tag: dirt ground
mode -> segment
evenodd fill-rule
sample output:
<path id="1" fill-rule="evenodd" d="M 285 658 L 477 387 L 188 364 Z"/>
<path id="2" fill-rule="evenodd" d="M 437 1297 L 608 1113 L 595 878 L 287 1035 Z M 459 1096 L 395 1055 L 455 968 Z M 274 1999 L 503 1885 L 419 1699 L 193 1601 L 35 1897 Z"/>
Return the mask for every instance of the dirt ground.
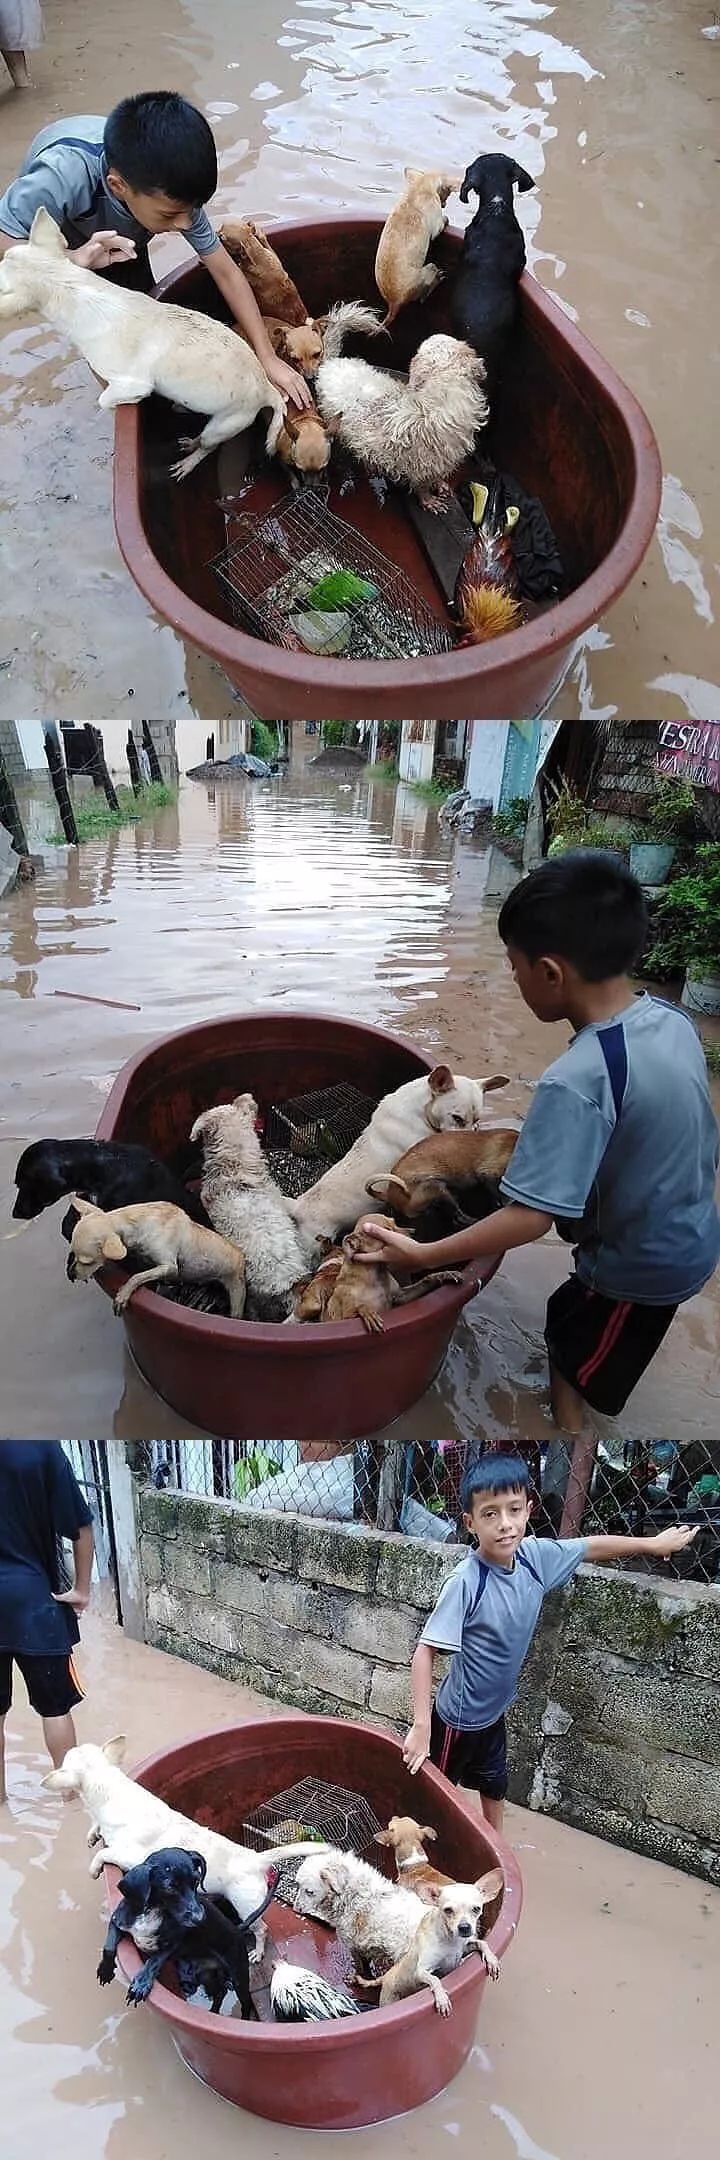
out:
<path id="1" fill-rule="evenodd" d="M 710 2160 L 716 2149 L 716 2024 L 712 1976 L 717 1970 L 720 1894 L 708 1885 L 512 1806 L 506 1826 L 525 1880 L 525 1909 L 497 1990 L 485 1990 L 475 2047 L 461 2075 L 433 2103 L 382 2128 L 323 2139 L 323 2149 L 366 2160 L 380 2151 L 390 2160 L 437 2160 L 438 2152 L 481 2152 L 484 2160 L 606 2160 L 611 2151 L 636 2160 Z M 0 2016 L 3 2033 L 3 2126 L 8 2154 L 28 2149 L 69 2160 L 130 2160 L 201 2151 L 214 2160 L 247 2153 L 251 2160 L 316 2160 L 319 2138 L 237 2113 L 191 2078 L 150 2009 L 126 2010 L 120 1982 L 101 1996 L 94 1975 L 103 1932 L 101 1887 L 88 1878 L 85 1814 L 41 1792 L 42 1735 L 17 1678 L 15 1704 L 8 1721 L 8 1806 L 0 1811 Z M 77 1713 L 78 1738 L 96 1740 L 126 1730 L 129 1764 L 186 1735 L 273 1712 L 273 1706 L 250 1692 L 126 1638 L 101 1602 L 84 1620 L 81 1673 L 88 1697 Z"/>
<path id="2" fill-rule="evenodd" d="M 631 386 L 648 413 L 661 444 L 665 481 L 661 524 L 641 572 L 601 626 L 588 635 L 555 706 L 559 717 L 717 718 L 720 651 L 716 621 L 720 527 L 712 487 L 713 416 L 708 355 L 718 344 L 714 139 L 720 57 L 715 16 L 705 0 L 608 0 L 592 9 L 579 0 L 556 6 L 477 0 L 386 0 L 383 6 L 289 9 L 283 0 L 249 11 L 228 0 L 128 0 L 121 10 L 95 0 L 45 0 L 46 44 L 34 60 L 35 90 L 1 95 L 0 185 L 12 178 L 35 131 L 57 116 L 105 111 L 111 98 L 168 83 L 198 102 L 215 127 L 221 157 L 216 212 L 273 216 L 349 206 L 389 208 L 408 160 L 459 170 L 480 150 L 507 149 L 534 173 L 539 191 L 521 199 L 531 269 Z M 234 709 L 225 678 L 152 614 L 124 570 L 114 541 L 110 504 L 111 416 L 98 413 L 91 375 L 56 335 L 34 322 L 10 330 L 0 349 L 0 431 L 6 620 L 0 655 L 0 714 L 99 719 L 125 713 L 132 693 L 149 716 L 222 718 Z M 173 245 L 163 240 L 156 250 L 158 266 L 169 268 Z"/>
<path id="3" fill-rule="evenodd" d="M 567 1042 L 566 1028 L 543 1026 L 522 1006 L 496 933 L 497 907 L 518 874 L 498 851 L 448 837 L 431 806 L 409 788 L 312 772 L 304 761 L 317 745 L 297 736 L 291 773 L 278 783 L 183 784 L 177 807 L 64 858 L 0 906 L 0 1299 L 4 1319 L 0 1415 L 7 1433 L 182 1437 L 190 1428 L 144 1384 L 125 1347 L 124 1331 L 99 1289 L 68 1284 L 58 1207 L 30 1225 L 11 1222 L 13 1169 L 23 1146 L 42 1135 L 92 1133 L 117 1069 L 145 1042 L 191 1022 L 255 1005 L 330 1010 L 395 1029 L 471 1074 L 510 1073 L 502 1109 L 525 1115 L 532 1082 Z M 392 1427 L 396 1438 L 547 1436 L 543 1315 L 548 1294 L 568 1274 L 569 1252 L 553 1233 L 541 1244 L 507 1257 L 492 1284 L 465 1311 L 440 1374 L 423 1399 Z M 716 1437 L 718 1426 L 717 1354 L 720 1278 L 682 1310 L 618 1425 L 624 1438 Z M 25 807 L 36 835 L 52 821 L 45 798 Z"/>

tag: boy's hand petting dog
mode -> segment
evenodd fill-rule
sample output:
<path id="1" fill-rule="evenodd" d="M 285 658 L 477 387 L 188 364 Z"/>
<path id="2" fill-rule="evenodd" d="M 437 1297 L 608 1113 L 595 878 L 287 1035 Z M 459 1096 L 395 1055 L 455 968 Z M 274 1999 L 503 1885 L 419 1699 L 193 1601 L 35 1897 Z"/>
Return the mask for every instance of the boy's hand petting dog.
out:
<path id="1" fill-rule="evenodd" d="M 407 1733 L 403 1746 L 403 1761 L 411 1775 L 416 1775 L 429 1756 L 431 1735 L 430 1726 L 416 1721 Z"/>
<path id="2" fill-rule="evenodd" d="M 309 408 L 312 404 L 312 395 L 307 383 L 302 375 L 272 352 L 262 363 L 269 380 L 285 399 L 300 409 Z"/>
<path id="3" fill-rule="evenodd" d="M 659 1557 L 667 1558 L 684 1549 L 696 1537 L 699 1525 L 678 1525 L 669 1528 L 648 1539 L 646 1543 Z"/>
<path id="4" fill-rule="evenodd" d="M 433 1245 L 422 1245 L 406 1234 L 379 1226 L 375 1217 L 362 1220 L 358 1228 L 366 1235 L 387 1249 L 386 1256 L 394 1271 L 407 1270 L 418 1273 L 434 1265 Z M 378 1255 L 376 1250 L 359 1253 L 355 1256 L 358 1263 L 377 1264 Z"/>
<path id="5" fill-rule="evenodd" d="M 136 260 L 136 248 L 134 240 L 122 236 L 112 230 L 99 231 L 77 249 L 69 251 L 69 259 L 79 266 L 101 272 L 116 263 Z"/>

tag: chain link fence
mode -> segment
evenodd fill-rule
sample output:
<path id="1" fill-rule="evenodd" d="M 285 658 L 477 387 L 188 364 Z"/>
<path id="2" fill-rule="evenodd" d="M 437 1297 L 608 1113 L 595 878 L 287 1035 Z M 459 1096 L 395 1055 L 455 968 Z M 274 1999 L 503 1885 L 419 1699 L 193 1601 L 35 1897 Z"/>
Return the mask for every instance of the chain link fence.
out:
<path id="1" fill-rule="evenodd" d="M 295 1513 L 337 1523 L 358 1524 L 448 1544 L 466 1542 L 460 1503 L 461 1482 L 466 1466 L 480 1454 L 506 1452 L 509 1443 L 360 1441 L 339 1453 L 335 1444 L 219 1440 L 143 1442 L 145 1474 L 159 1487 L 235 1503 L 251 1509 Z M 548 1443 L 510 1444 L 527 1461 L 533 1484 L 533 1530 L 541 1536 L 605 1534 L 650 1537 L 674 1524 L 692 1524 L 698 1532 L 693 1542 L 668 1562 L 650 1552 L 615 1564 L 720 1585 L 720 1440 L 618 1444 L 616 1451 L 601 1442 L 552 1440 Z"/>

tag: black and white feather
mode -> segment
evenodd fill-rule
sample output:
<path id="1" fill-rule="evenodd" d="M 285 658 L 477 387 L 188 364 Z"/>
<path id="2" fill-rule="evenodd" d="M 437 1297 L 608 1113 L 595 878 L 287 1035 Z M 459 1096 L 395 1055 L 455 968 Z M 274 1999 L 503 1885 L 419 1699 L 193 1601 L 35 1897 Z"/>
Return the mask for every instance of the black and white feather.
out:
<path id="1" fill-rule="evenodd" d="M 270 1987 L 271 2003 L 275 2019 L 280 2022 L 318 2022 L 360 2014 L 360 2007 L 347 1990 L 331 1984 L 309 1969 L 281 1961 L 272 1972 Z"/>

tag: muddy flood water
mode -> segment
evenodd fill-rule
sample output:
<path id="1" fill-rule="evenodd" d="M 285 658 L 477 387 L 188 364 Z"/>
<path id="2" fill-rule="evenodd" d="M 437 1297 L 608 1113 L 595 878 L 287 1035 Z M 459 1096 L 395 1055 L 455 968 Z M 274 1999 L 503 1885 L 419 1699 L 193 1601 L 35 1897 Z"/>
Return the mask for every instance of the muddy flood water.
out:
<path id="1" fill-rule="evenodd" d="M 330 1011 L 397 1030 L 469 1074 L 508 1073 L 514 1083 L 502 1096 L 503 1111 L 526 1114 L 532 1082 L 569 1039 L 566 1028 L 543 1026 L 522 1006 L 495 929 L 497 909 L 518 872 L 498 850 L 455 840 L 439 827 L 435 809 L 413 791 L 364 776 L 318 773 L 301 761 L 276 782 L 183 783 L 177 805 L 138 825 L 58 859 L 0 907 L 0 1298 L 4 1317 L 0 1409 L 4 1430 L 19 1435 L 178 1437 L 189 1430 L 145 1385 L 125 1348 L 124 1331 L 99 1289 L 67 1282 L 58 1207 L 28 1225 L 11 1222 L 13 1168 L 24 1145 L 40 1136 L 92 1133 L 117 1069 L 145 1042 L 193 1022 L 257 1005 Z M 568 1250 L 553 1233 L 541 1244 L 507 1257 L 492 1284 L 466 1308 L 439 1376 L 422 1401 L 392 1428 L 398 1438 L 547 1435 L 543 1327 L 546 1298 L 568 1271 Z M 718 1281 L 684 1308 L 621 1420 L 622 1437 L 717 1436 Z M 53 811 L 41 802 L 25 806 L 36 835 L 52 829 Z"/>
<path id="2" fill-rule="evenodd" d="M 606 2160 L 611 2151 L 636 2160 L 710 2160 L 716 2149 L 716 2020 L 713 2008 L 720 1894 L 702 1882 L 515 1807 L 508 1809 L 507 1832 L 525 1879 L 525 1909 L 497 1989 L 485 1991 L 474 2049 L 460 2077 L 430 2105 L 378 2129 L 324 2137 L 274 2126 L 231 2108 L 195 2081 L 174 2052 L 168 2033 L 147 2007 L 126 2010 L 121 1982 L 101 1994 L 94 1975 L 104 1930 L 101 1886 L 89 1880 L 85 1812 L 43 1793 L 39 1782 L 47 1767 L 40 1729 L 16 1681 L 16 1702 L 8 1721 L 8 1806 L 0 1811 L 0 2013 L 3 2035 L 3 2150 L 15 2160 L 22 2150 L 51 2153 L 58 2160 L 162 2160 L 198 2150 L 213 2160 L 315 2160 L 319 2147 L 361 2160 L 434 2160 L 457 2151 L 491 2160 Z M 80 1740 L 103 1740 L 121 1729 L 128 1735 L 128 1768 L 165 1743 L 247 1717 L 273 1715 L 273 1706 L 240 1687 L 126 1638 L 109 1614 L 93 1608 L 83 1621 L 81 1676 L 88 1695 L 76 1714 Z"/>
<path id="3" fill-rule="evenodd" d="M 271 218 L 351 207 L 388 212 L 408 162 L 460 171 L 479 152 L 504 149 L 531 171 L 538 191 L 520 198 L 530 269 L 638 395 L 658 436 L 665 471 L 659 529 L 643 568 L 601 627 L 589 633 L 553 709 L 559 715 L 716 719 L 720 652 L 716 619 L 720 533 L 713 479 L 713 414 L 709 355 L 718 346 L 715 160 L 720 60 L 716 14 L 705 1 L 565 0 L 562 6 L 511 0 L 276 0 L 252 11 L 228 0 L 128 0 L 121 10 L 92 0 L 45 0 L 47 43 L 34 60 L 35 90 L 1 97 L 0 185 L 8 184 L 35 132 L 56 117 L 106 111 L 111 99 L 149 87 L 172 86 L 199 103 L 216 130 L 221 180 L 213 211 Z M 224 677 L 153 615 L 129 579 L 115 546 L 110 505 L 112 416 L 97 411 L 97 385 L 59 336 L 33 321 L 10 328 L 0 346 L 0 453 L 6 528 L 0 713 L 98 719 L 125 712 L 133 692 L 149 715 L 222 717 L 234 708 Z M 155 245 L 156 268 L 168 269 L 184 246 L 164 240 Z"/>

